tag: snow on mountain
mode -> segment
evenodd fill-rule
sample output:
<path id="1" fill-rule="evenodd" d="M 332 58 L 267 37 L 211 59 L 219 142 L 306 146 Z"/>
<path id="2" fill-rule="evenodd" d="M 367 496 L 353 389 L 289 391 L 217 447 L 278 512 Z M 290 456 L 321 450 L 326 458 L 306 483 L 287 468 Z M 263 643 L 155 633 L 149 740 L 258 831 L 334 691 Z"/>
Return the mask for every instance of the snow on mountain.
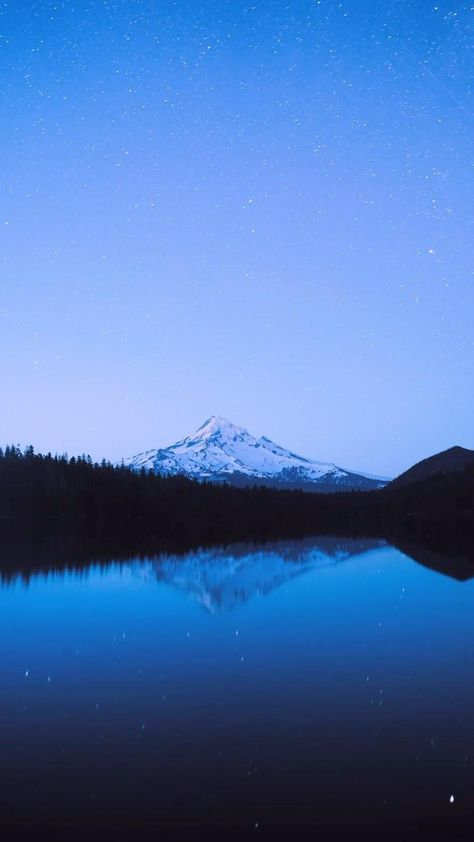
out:
<path id="1" fill-rule="evenodd" d="M 386 484 L 384 480 L 371 478 L 345 470 L 333 464 L 320 462 L 300 456 L 279 446 L 266 437 L 255 438 L 244 429 L 218 416 L 212 416 L 193 434 L 166 448 L 144 451 L 126 461 L 135 471 L 144 468 L 162 476 L 181 474 L 194 479 L 216 482 L 228 482 L 235 485 L 267 485 L 275 487 L 304 488 L 309 490 L 330 491 L 345 489 L 368 489 L 380 487 Z"/>

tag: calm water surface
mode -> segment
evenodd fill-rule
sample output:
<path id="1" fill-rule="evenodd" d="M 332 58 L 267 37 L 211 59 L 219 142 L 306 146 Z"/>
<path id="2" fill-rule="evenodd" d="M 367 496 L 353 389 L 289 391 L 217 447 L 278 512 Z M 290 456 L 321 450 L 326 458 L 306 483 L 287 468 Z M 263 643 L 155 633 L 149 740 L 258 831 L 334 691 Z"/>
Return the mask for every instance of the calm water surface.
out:
<path id="1" fill-rule="evenodd" d="M 4 581 L 0 589 L 1 747 L 0 825 L 5 839 L 175 839 L 402 839 L 472 838 L 474 807 L 474 580 L 459 581 L 425 567 L 385 544 L 335 538 L 195 553 L 60 574 Z"/>

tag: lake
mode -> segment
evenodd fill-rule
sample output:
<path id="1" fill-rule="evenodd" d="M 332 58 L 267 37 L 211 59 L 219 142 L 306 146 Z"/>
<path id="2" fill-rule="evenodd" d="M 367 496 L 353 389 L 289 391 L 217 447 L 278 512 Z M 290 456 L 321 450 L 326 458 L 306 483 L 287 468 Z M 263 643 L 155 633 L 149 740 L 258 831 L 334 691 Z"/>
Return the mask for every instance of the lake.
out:
<path id="1" fill-rule="evenodd" d="M 1 746 L 0 825 L 5 839 L 398 839 L 470 839 L 474 802 L 474 580 L 455 566 L 421 563 L 379 540 L 329 538 L 217 549 L 29 576 L 3 575 L 0 588 Z"/>

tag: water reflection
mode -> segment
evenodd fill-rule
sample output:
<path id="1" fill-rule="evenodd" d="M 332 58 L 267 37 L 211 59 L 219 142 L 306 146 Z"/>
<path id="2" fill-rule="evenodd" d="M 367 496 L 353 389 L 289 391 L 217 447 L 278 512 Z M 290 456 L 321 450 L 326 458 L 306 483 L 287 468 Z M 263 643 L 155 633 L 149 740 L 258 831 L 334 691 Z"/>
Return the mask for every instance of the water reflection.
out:
<path id="1" fill-rule="evenodd" d="M 0 700 L 0 828 L 5 839 L 241 839 L 327 839 L 402 840 L 465 839 L 474 814 L 474 587 L 469 566 L 460 570 L 457 556 L 405 545 L 403 553 L 381 541 L 331 537 L 307 541 L 208 549 L 181 554 L 168 551 L 147 559 L 77 567 L 41 562 L 41 575 L 34 574 L 34 562 L 22 563 L 30 575 L 28 587 L 15 586 L 15 575 L 0 591 L 0 661 L 2 668 Z M 419 554 L 419 565 L 406 554 Z"/>
<path id="2" fill-rule="evenodd" d="M 190 595 L 211 613 L 228 611 L 253 598 L 263 596 L 311 570 L 334 566 L 343 562 L 355 555 L 367 552 L 385 545 L 384 541 L 373 539 L 344 538 L 337 536 L 324 536 L 317 539 L 268 543 L 260 547 L 243 544 L 232 545 L 228 548 L 212 548 L 189 553 L 184 556 L 166 555 L 139 567 L 142 576 L 151 576 Z"/>
<path id="3" fill-rule="evenodd" d="M 458 544 L 453 547 L 449 544 L 445 546 L 416 542 L 405 538 L 396 542 L 396 547 L 405 554 L 421 565 L 427 568 L 459 581 L 466 581 L 474 577 L 474 539 L 471 546 L 459 548 Z"/>
<path id="4" fill-rule="evenodd" d="M 211 613 L 226 611 L 257 596 L 262 596 L 312 570 L 335 566 L 357 555 L 391 545 L 422 566 L 459 581 L 466 581 L 474 577 L 474 542 L 464 540 L 460 542 L 457 535 L 430 536 L 429 540 L 404 536 L 387 539 L 328 535 L 296 540 L 278 541 L 255 544 L 244 543 L 193 549 L 182 548 L 175 543 L 167 544 L 157 554 L 147 552 L 147 546 L 128 549 L 125 544 L 119 552 L 108 553 L 104 547 L 100 553 L 90 551 L 72 536 L 55 535 L 46 546 L 51 548 L 49 555 L 43 543 L 37 548 L 33 541 L 21 546 L 21 553 L 12 551 L 9 544 L 0 545 L 0 588 L 20 583 L 27 585 L 33 577 L 61 577 L 68 573 L 78 577 L 87 577 L 93 568 L 106 572 L 111 565 L 124 571 L 133 568 L 135 576 L 165 583 L 190 595 Z"/>

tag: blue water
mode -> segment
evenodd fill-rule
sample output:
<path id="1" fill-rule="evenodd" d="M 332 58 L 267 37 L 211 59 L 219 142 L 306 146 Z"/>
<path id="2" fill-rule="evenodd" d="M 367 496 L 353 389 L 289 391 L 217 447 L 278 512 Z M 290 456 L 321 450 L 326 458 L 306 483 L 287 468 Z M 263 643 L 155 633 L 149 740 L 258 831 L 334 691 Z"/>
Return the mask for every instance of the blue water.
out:
<path id="1" fill-rule="evenodd" d="M 4 582 L 0 590 L 0 771 L 0 825 L 6 839 L 101 838 L 375 839 L 470 838 L 474 801 L 474 580 L 459 581 L 424 567 L 387 545 L 331 539 L 325 542 L 296 542 L 260 548 L 242 547 L 90 568 L 80 573 L 54 573 Z"/>

